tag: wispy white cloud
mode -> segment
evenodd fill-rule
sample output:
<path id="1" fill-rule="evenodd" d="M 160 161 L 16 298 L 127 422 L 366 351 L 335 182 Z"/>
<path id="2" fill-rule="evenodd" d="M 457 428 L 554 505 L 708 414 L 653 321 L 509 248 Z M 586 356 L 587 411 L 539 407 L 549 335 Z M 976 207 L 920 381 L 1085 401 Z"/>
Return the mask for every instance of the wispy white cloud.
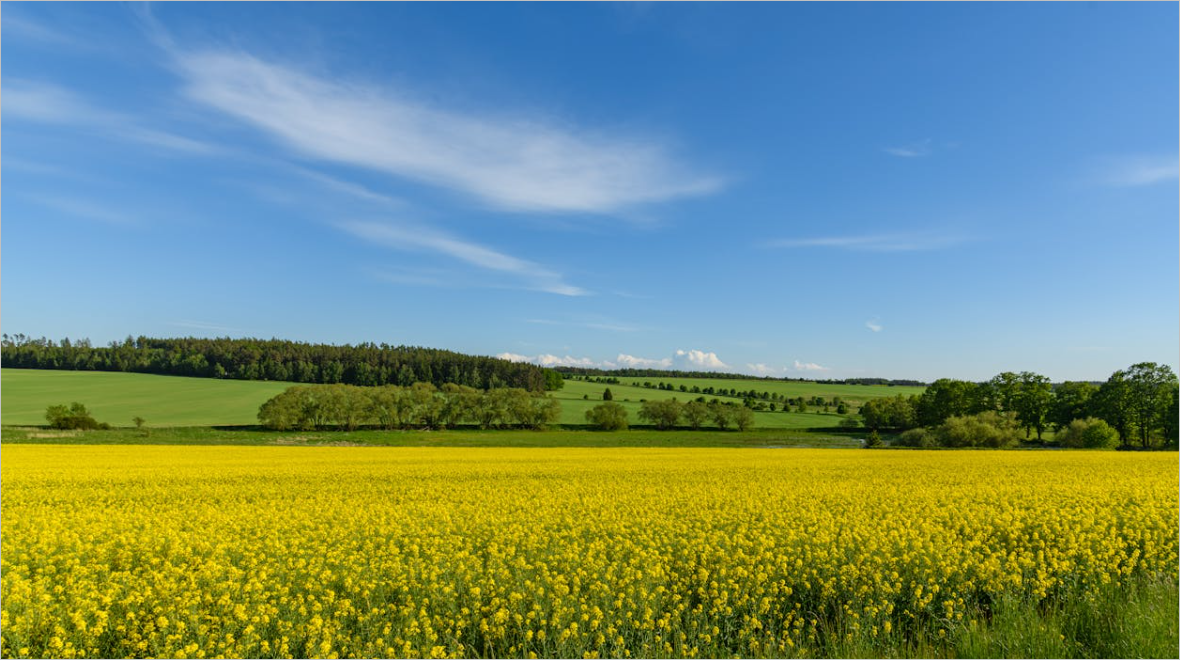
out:
<path id="1" fill-rule="evenodd" d="M 885 152 L 892 155 L 905 158 L 927 157 L 933 153 L 932 139 L 928 139 L 919 140 L 902 146 L 888 147 L 884 148 Z"/>
<path id="2" fill-rule="evenodd" d="M 87 47 L 92 46 L 94 40 L 84 40 L 67 34 L 57 29 L 14 13 L 10 4 L 4 10 L 2 29 L 4 38 L 18 38 L 41 42 L 52 46 Z"/>
<path id="3" fill-rule="evenodd" d="M 695 349 L 685 350 L 681 349 L 676 351 L 673 361 L 678 368 L 710 370 L 730 369 L 729 365 L 724 362 L 713 352 L 708 352 Z"/>
<path id="4" fill-rule="evenodd" d="M 419 286 L 448 287 L 452 285 L 436 271 L 413 271 L 406 269 L 371 269 L 367 272 L 376 280 L 392 284 Z"/>
<path id="5" fill-rule="evenodd" d="M 837 236 L 773 240 L 766 243 L 766 247 L 795 248 L 816 247 L 871 252 L 899 252 L 936 250 L 954 247 L 970 241 L 969 237 L 953 234 L 911 233 L 909 234 L 892 234 Z"/>
<path id="6" fill-rule="evenodd" d="M 1121 187 L 1147 186 L 1165 182 L 1175 182 L 1180 180 L 1180 156 L 1171 155 L 1167 156 L 1140 156 L 1111 159 L 1104 165 L 1100 180 L 1107 185 Z"/>
<path id="7" fill-rule="evenodd" d="M 508 274 L 524 280 L 526 288 L 569 296 L 587 295 L 588 291 L 564 282 L 561 275 L 535 263 L 514 257 L 481 245 L 466 241 L 429 228 L 402 226 L 371 222 L 347 222 L 336 225 L 341 229 L 367 241 L 400 250 L 427 251 L 442 254 L 480 268 Z"/>
<path id="8" fill-rule="evenodd" d="M 487 114 L 464 113 L 440 108 L 413 99 L 401 90 L 339 82 L 263 61 L 244 53 L 209 51 L 176 55 L 189 97 L 253 125 L 299 153 L 323 160 L 365 167 L 401 177 L 461 191 L 500 209 L 538 212 L 614 212 L 634 205 L 717 191 L 723 183 L 717 177 L 698 174 L 673 160 L 662 146 L 650 140 L 623 138 L 558 127 L 538 118 L 491 119 Z"/>
<path id="9" fill-rule="evenodd" d="M 135 214 L 111 207 L 103 203 L 64 194 L 52 195 L 31 194 L 21 196 L 39 205 L 70 216 L 87 220 L 91 220 L 113 225 L 119 225 L 126 226 L 139 224 L 140 220 Z"/>
<path id="10" fill-rule="evenodd" d="M 20 80 L 13 80 L 4 82 L 3 95 L 4 118 L 59 125 L 68 125 L 99 132 L 103 135 L 137 142 L 150 146 L 197 155 L 217 153 L 220 149 L 205 142 L 142 125 L 132 117 L 98 107 L 81 96 L 66 88 L 49 83 Z"/>
<path id="11" fill-rule="evenodd" d="M 870 330 L 875 333 L 883 331 L 883 327 L 877 319 L 873 319 L 865 322 L 866 327 Z"/>
<path id="12" fill-rule="evenodd" d="M 302 176 L 318 183 L 322 186 L 332 191 L 339 192 L 357 199 L 375 204 L 392 208 L 406 208 L 408 204 L 397 198 L 374 191 L 363 185 L 337 178 L 326 174 L 301 167 L 293 166 L 293 170 Z"/>
<path id="13" fill-rule="evenodd" d="M 805 371 L 810 372 L 821 371 L 829 371 L 830 368 L 811 362 L 806 363 L 798 360 L 794 360 L 793 367 L 795 371 Z"/>

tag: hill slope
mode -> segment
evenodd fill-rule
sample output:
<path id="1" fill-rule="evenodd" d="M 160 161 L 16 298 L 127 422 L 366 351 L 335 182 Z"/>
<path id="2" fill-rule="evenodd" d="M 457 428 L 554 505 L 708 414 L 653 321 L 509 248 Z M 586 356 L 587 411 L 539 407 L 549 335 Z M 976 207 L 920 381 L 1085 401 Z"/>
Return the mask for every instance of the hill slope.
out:
<path id="1" fill-rule="evenodd" d="M 77 401 L 85 404 L 97 420 L 116 426 L 131 426 L 135 416 L 146 418 L 148 426 L 255 425 L 258 408 L 265 401 L 294 384 L 285 382 L 224 380 L 109 372 L 31 370 L 0 368 L 0 419 L 4 425 L 43 425 L 46 406 Z"/>
<path id="2" fill-rule="evenodd" d="M 117 426 L 131 426 L 133 417 L 143 417 L 149 426 L 187 426 L 254 425 L 260 404 L 296 383 L 273 381 L 248 381 L 110 372 L 11 369 L 0 369 L 0 421 L 7 425 L 43 425 L 46 406 L 77 401 L 86 405 L 97 420 Z M 628 410 L 632 424 L 639 424 L 640 401 L 676 398 L 683 402 L 696 398 L 696 394 L 631 386 L 628 379 L 616 385 L 567 380 L 563 389 L 550 393 L 562 403 L 561 424 L 585 425 L 585 411 L 601 402 L 603 390 L 610 386 L 615 400 Z M 756 380 L 664 379 L 677 387 L 681 384 L 776 392 L 789 396 L 838 396 L 855 405 L 873 397 L 918 393 L 921 388 L 779 382 Z M 840 425 L 843 416 L 814 410 L 806 413 L 755 412 L 756 427 L 767 429 L 828 428 Z M 740 401 L 729 397 L 717 397 L 724 401 Z"/>

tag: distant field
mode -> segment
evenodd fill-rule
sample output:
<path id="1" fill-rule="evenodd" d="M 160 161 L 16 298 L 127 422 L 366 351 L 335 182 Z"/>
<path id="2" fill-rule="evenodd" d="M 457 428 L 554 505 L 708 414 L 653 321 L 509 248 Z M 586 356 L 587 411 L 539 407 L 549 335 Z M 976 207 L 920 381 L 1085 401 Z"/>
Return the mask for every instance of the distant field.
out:
<path id="1" fill-rule="evenodd" d="M 652 377 L 618 377 L 622 385 L 650 382 L 654 385 L 660 382 L 669 383 L 678 389 L 681 384 L 690 389 L 694 386 L 732 389 L 743 391 L 753 389 L 760 393 L 764 392 L 777 393 L 789 397 L 803 397 L 821 396 L 827 399 L 838 397 L 851 404 L 859 405 L 868 399 L 906 395 L 921 394 L 926 388 L 915 386 L 851 385 L 753 379 L 668 378 Z M 651 390 L 640 387 L 642 391 L 654 394 L 663 394 L 658 390 Z M 572 382 L 567 381 L 567 389 Z M 590 384 L 599 387 L 597 383 Z"/>
<path id="2" fill-rule="evenodd" d="M 0 369 L 0 417 L 5 425 L 43 425 L 46 406 L 77 401 L 85 404 L 97 420 L 116 426 L 131 426 L 133 417 L 144 417 L 148 426 L 256 425 L 258 408 L 265 401 L 293 384 L 283 382 L 222 380 L 125 373 L 8 369 Z"/>
<path id="3" fill-rule="evenodd" d="M 624 406 L 628 411 L 632 425 L 640 423 L 638 415 L 642 400 L 658 400 L 674 398 L 684 403 L 700 396 L 681 392 L 671 392 L 626 385 L 613 385 L 567 380 L 563 389 L 550 394 L 562 402 L 562 424 L 586 424 L 585 411 L 601 403 L 603 391 L 609 387 L 615 402 Z M 806 428 L 828 428 L 840 425 L 844 417 L 835 413 L 809 412 L 805 413 L 757 412 L 755 416 L 755 428 L 797 429 Z M 717 397 L 724 401 L 737 401 L 731 398 Z"/>
<path id="4" fill-rule="evenodd" d="M 4 369 L 0 370 L 0 416 L 5 425 L 43 425 L 46 406 L 77 401 L 84 403 L 98 420 L 117 426 L 131 426 L 133 417 L 143 417 L 152 427 L 177 426 L 254 425 L 259 405 L 295 383 L 190 378 L 131 373 Z M 622 385 L 613 385 L 567 380 L 564 389 L 551 394 L 563 403 L 562 424 L 585 425 L 585 412 L 602 401 L 603 390 L 609 386 L 616 402 L 628 409 L 632 424 L 638 424 L 641 401 L 674 398 L 686 403 L 697 395 L 630 386 L 630 382 L 659 379 L 622 379 Z M 870 398 L 920 392 L 922 388 L 774 382 L 770 381 L 684 378 L 663 381 L 694 386 L 779 392 L 787 396 L 840 396 L 854 406 Z M 816 411 L 804 413 L 760 412 L 755 414 L 756 428 L 773 429 L 831 428 L 841 424 L 841 415 Z"/>

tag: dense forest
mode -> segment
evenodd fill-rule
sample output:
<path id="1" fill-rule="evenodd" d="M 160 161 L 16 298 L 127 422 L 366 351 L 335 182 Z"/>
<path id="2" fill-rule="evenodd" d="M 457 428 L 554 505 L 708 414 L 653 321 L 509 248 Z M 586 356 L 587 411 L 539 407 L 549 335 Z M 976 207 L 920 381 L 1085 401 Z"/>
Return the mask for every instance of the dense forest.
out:
<path id="1" fill-rule="evenodd" d="M 409 386 L 420 381 L 440 387 L 448 383 L 486 390 L 505 387 L 520 388 L 533 392 L 561 388 L 562 380 L 558 373 L 534 365 L 481 356 L 473 356 L 439 349 L 366 343 L 354 345 L 313 344 L 275 339 L 128 338 L 105 347 L 93 347 L 88 340 L 52 340 L 4 334 L 0 340 L 0 359 L 7 368 L 114 371 L 245 380 L 290 381 L 300 383 Z"/>

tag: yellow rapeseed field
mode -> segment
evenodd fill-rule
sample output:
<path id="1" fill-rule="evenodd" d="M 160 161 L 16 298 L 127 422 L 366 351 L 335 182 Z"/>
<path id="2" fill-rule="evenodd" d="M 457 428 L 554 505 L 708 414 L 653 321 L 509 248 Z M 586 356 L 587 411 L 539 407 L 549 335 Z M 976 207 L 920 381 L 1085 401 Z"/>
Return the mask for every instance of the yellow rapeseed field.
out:
<path id="1" fill-rule="evenodd" d="M 565 449 L 7 446 L 2 449 L 2 656 L 323 657 L 559 656 L 563 657 L 750 656 L 808 655 L 826 637 L 942 636 L 968 625 L 985 604 L 1004 598 L 1080 598 L 1121 582 L 1144 579 L 1177 580 L 1178 475 L 1175 454 L 1056 452 L 934 452 L 738 449 Z"/>

